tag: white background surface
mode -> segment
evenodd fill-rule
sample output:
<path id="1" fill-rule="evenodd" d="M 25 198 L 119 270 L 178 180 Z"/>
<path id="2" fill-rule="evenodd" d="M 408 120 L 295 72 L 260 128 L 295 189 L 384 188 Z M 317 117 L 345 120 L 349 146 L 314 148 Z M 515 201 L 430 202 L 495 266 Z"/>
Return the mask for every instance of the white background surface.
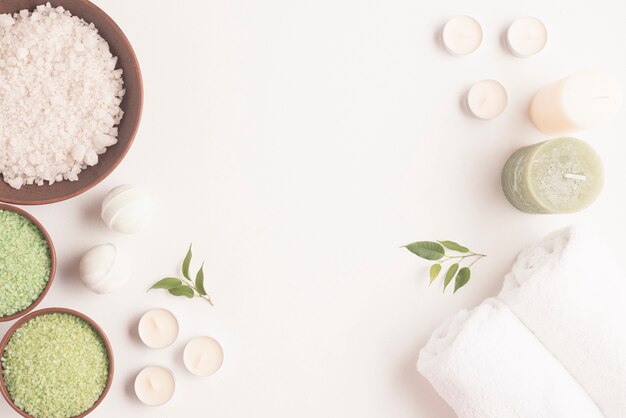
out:
<path id="1" fill-rule="evenodd" d="M 529 100 L 539 87 L 576 70 L 596 65 L 611 71 L 626 85 L 625 27 L 619 1 L 490 1 L 342 0 L 183 0 L 98 0 L 98 4 L 116 20 L 134 44 L 143 68 L 146 90 L 144 120 L 135 144 L 119 169 L 97 188 L 68 202 L 28 209 L 46 225 L 57 246 L 59 266 L 56 282 L 42 306 L 65 306 L 83 311 L 101 324 L 114 345 L 117 366 L 114 386 L 94 417 L 358 417 L 362 418 L 455 417 L 453 413 L 414 368 L 418 353 L 437 324 L 462 307 L 472 307 L 497 291 L 518 250 L 553 229 L 574 222 L 596 225 L 623 252 L 625 185 L 625 111 L 608 125 L 577 135 L 591 142 L 605 159 L 607 184 L 597 204 L 576 216 L 544 216 L 520 214 L 507 203 L 499 186 L 500 167 L 516 148 L 546 139 L 525 117 Z M 471 283 L 455 295 L 427 285 L 425 264 L 398 246 L 423 239 L 453 239 L 490 256 L 476 265 Z M 160 208 L 156 221 L 148 231 L 130 237 L 109 232 L 99 219 L 99 204 L 108 189 L 123 182 L 149 187 Z M 125 291 L 105 296 L 92 294 L 77 281 L 77 263 L 84 250 L 103 242 L 117 242 L 133 258 L 134 280 Z M 161 292 L 144 292 L 157 279 L 175 273 L 190 241 L 194 241 L 196 260 L 206 259 L 207 287 L 217 306 L 212 309 L 202 300 L 180 300 Z M 498 38 L 514 17 L 534 14 L 546 23 L 550 40 L 542 54 L 524 61 L 504 51 Z M 473 81 L 496 78 L 509 90 L 510 104 L 504 115 L 491 122 L 475 121 L 462 113 L 459 100 Z M 478 52 L 464 58 L 451 58 L 436 44 L 436 34 L 447 18 L 468 13 L 482 22 L 485 38 Z M 132 394 L 132 379 L 148 363 L 171 367 L 177 376 L 177 394 L 169 404 L 155 409 L 141 405 Z M 182 331 L 174 347 L 153 351 L 139 343 L 134 332 L 139 315 L 153 307 L 167 307 L 178 315 Z M 182 367 L 181 352 L 188 338 L 208 334 L 222 342 L 227 359 L 220 373 L 208 378 L 194 378 Z M 0 417 L 16 415 L 1 401 Z M 1 336 L 11 324 L 1 324 Z"/>

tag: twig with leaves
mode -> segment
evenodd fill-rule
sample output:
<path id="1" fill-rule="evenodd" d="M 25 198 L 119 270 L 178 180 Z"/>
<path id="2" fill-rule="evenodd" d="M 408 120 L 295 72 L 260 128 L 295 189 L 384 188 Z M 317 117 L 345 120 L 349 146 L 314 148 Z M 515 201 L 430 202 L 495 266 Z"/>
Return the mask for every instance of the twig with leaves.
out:
<path id="1" fill-rule="evenodd" d="M 192 246 L 191 244 L 183 261 L 182 268 L 183 278 L 173 277 L 167 277 L 160 280 L 147 290 L 158 289 L 164 289 L 174 296 L 181 296 L 189 298 L 199 297 L 204 299 L 212 306 L 214 305 L 210 297 L 207 293 L 204 286 L 204 274 L 203 270 L 204 262 L 196 274 L 195 280 L 192 280 L 190 274 L 190 266 L 192 258 Z"/>
<path id="2" fill-rule="evenodd" d="M 445 263 L 452 262 L 445 273 L 444 284 L 444 291 L 454 278 L 455 279 L 454 292 L 455 293 L 469 282 L 471 275 L 471 267 L 478 261 L 487 255 L 473 252 L 466 247 L 452 241 L 446 240 L 444 241 L 422 241 L 409 244 L 404 247 L 414 254 L 424 259 L 431 261 L 438 261 L 430 266 L 430 285 L 434 282 L 441 272 Z M 469 263 L 466 266 L 460 267 L 463 262 Z"/>

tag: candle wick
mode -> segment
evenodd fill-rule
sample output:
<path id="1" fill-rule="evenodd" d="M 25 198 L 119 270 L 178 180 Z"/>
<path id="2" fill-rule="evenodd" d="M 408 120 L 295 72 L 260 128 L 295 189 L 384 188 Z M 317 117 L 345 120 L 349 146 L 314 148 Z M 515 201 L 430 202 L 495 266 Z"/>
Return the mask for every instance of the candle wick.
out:
<path id="1" fill-rule="evenodd" d="M 159 323 L 158 323 L 154 317 L 153 318 L 152 316 L 151 321 L 156 329 L 160 329 Z"/>
<path id="2" fill-rule="evenodd" d="M 568 174 L 564 174 L 564 177 L 569 179 L 585 181 L 587 177 L 585 175 L 566 173 Z"/>
<path id="3" fill-rule="evenodd" d="M 198 360 L 196 362 L 196 368 L 199 368 L 200 366 L 203 362 L 207 356 L 206 353 L 202 353 L 198 358 Z"/>
<path id="4" fill-rule="evenodd" d="M 148 380 L 148 384 L 150 388 L 156 390 L 156 384 L 155 386 L 154 381 L 151 375 L 150 377 L 149 375 Z"/>

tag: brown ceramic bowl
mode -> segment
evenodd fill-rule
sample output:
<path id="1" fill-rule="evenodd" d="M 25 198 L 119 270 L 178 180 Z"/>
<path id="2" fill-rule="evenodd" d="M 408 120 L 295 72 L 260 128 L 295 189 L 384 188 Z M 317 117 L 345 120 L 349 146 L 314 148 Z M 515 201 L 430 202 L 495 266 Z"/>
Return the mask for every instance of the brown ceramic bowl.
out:
<path id="1" fill-rule="evenodd" d="M 0 316 L 0 322 L 5 322 L 14 320 L 26 314 L 32 310 L 41 302 L 48 292 L 55 276 L 56 266 L 56 252 L 51 237 L 40 222 L 30 214 L 19 208 L 0 203 L 0 210 L 5 210 L 17 213 L 23 216 L 32 222 L 40 230 L 47 242 L 49 248 L 51 261 L 50 276 L 47 285 L 39 296 L 29 307 L 24 310 L 8 316 Z"/>
<path id="2" fill-rule="evenodd" d="M 107 14 L 88 0 L 48 0 L 53 7 L 62 6 L 73 14 L 96 26 L 100 34 L 109 44 L 111 53 L 118 57 L 117 68 L 123 68 L 123 76 L 126 93 L 121 104 L 124 115 L 118 128 L 119 132 L 117 144 L 107 148 L 106 153 L 102 154 L 98 164 L 81 171 L 78 181 L 73 182 L 67 181 L 58 182 L 51 185 L 26 185 L 18 190 L 12 188 L 0 178 L 0 201 L 17 204 L 28 205 L 48 204 L 71 198 L 88 190 L 103 180 L 117 167 L 128 151 L 138 130 L 142 112 L 143 96 L 142 76 L 137 59 L 132 47 L 123 32 Z M 0 0 L 0 13 L 14 13 L 24 9 L 32 10 L 38 5 L 45 4 L 47 0 Z"/>
<path id="3" fill-rule="evenodd" d="M 112 384 L 114 372 L 114 360 L 113 351 L 109 340 L 104 332 L 97 323 L 87 316 L 82 313 L 72 310 L 64 308 L 48 308 L 32 312 L 17 321 L 9 330 L 0 342 L 0 356 L 1 358 L 7 345 L 14 332 L 24 324 L 33 318 L 40 315 L 54 313 L 63 313 L 73 315 L 78 317 L 89 323 L 100 336 L 106 348 L 109 361 L 109 371 L 107 383 L 102 393 L 99 398 L 88 410 L 72 418 L 79 418 L 84 417 L 93 411 L 102 401 L 106 396 Z M 0 362 L 0 391 L 5 399 L 14 410 L 23 417 L 32 418 L 32 417 L 17 407 L 13 402 L 6 386 L 4 379 L 4 371 Z"/>

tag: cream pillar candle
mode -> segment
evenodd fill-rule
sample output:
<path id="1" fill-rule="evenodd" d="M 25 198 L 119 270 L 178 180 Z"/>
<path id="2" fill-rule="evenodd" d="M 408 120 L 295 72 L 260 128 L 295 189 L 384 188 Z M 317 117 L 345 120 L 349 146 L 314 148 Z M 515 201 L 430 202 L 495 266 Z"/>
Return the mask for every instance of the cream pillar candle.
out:
<path id="1" fill-rule="evenodd" d="M 157 366 L 149 366 L 141 370 L 135 379 L 134 386 L 136 395 L 140 401 L 147 405 L 158 406 L 165 404 L 171 399 L 175 391 L 175 380 L 171 371 L 165 368 Z"/>
<path id="2" fill-rule="evenodd" d="M 547 41 L 547 31 L 545 26 L 539 19 L 532 17 L 523 17 L 514 21 L 509 27 L 506 33 L 506 39 L 509 50 L 516 56 L 522 58 L 531 56 L 539 52 L 544 48 Z"/>
<path id="3" fill-rule="evenodd" d="M 179 328 L 178 323 L 174 315 L 170 312 L 164 309 L 155 309 L 145 313 L 139 321 L 138 332 L 141 339 L 146 345 L 152 348 L 165 348 L 172 344 L 178 336 Z"/>
<path id="4" fill-rule="evenodd" d="M 529 213 L 572 213 L 582 210 L 594 202 L 602 189 L 604 178 L 603 166 L 599 156 L 588 144 L 581 140 L 573 138 L 558 138 L 523 148 L 515 152 L 506 163 L 502 173 L 502 186 L 507 199 L 519 210 Z"/>
<path id="5" fill-rule="evenodd" d="M 193 374 L 199 376 L 207 376 L 216 372 L 221 366 L 223 362 L 223 352 L 222 348 L 218 342 L 212 338 L 208 337 L 198 337 L 191 340 L 185 347 L 183 357 L 186 368 Z"/>
<path id="6" fill-rule="evenodd" d="M 507 93 L 503 86 L 498 82 L 494 80 L 483 80 L 472 86 L 468 92 L 466 98 L 466 105 L 469 112 L 478 119 L 491 119 L 500 115 L 506 109 L 508 97 Z"/>
<path id="7" fill-rule="evenodd" d="M 592 71 L 585 71 L 571 75 L 545 87 L 538 92 L 533 99 L 530 106 L 530 117 L 538 129 L 547 134 L 554 135 L 566 134 L 594 127 L 608 121 L 618 110 L 621 105 L 622 97 L 621 90 L 616 80 L 604 73 Z"/>
<path id="8" fill-rule="evenodd" d="M 475 19 L 469 16 L 458 16 L 449 20 L 443 28 L 442 37 L 443 44 L 446 50 L 452 55 L 458 56 L 470 54 L 476 50 L 481 45 L 483 34 L 481 26 Z"/>

